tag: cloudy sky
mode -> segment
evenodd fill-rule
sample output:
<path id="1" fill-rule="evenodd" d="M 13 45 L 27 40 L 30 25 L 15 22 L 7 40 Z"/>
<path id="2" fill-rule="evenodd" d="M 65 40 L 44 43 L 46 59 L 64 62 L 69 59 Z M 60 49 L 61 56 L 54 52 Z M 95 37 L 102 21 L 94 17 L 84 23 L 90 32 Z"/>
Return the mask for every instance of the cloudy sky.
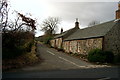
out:
<path id="1" fill-rule="evenodd" d="M 91 21 L 96 20 L 101 22 L 99 23 L 101 23 L 115 19 L 115 12 L 118 8 L 118 1 L 120 0 L 100 0 L 102 1 L 94 0 L 64 0 L 58 1 L 60 0 L 10 0 L 11 10 L 15 10 L 24 14 L 29 13 L 31 13 L 33 18 L 37 18 L 38 22 L 41 25 L 37 26 L 36 35 L 37 36 L 39 36 L 43 34 L 44 33 L 40 31 L 40 27 L 38 26 L 41 26 L 43 20 L 49 17 L 49 16 L 54 17 L 59 17 L 61 20 L 61 24 L 59 26 L 59 32 L 61 27 L 62 27 L 64 31 L 74 27 L 75 19 L 78 18 L 80 23 L 80 28 L 85 28 Z"/>

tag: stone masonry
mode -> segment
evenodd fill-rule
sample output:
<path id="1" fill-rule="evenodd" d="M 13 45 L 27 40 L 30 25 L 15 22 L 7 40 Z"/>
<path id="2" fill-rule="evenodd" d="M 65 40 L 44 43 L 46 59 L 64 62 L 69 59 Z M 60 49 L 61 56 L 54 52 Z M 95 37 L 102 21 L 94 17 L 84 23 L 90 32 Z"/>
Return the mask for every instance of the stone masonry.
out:
<path id="1" fill-rule="evenodd" d="M 111 51 L 115 54 L 119 54 L 120 52 L 120 25 L 119 27 L 120 23 L 120 19 L 119 22 L 116 24 L 118 25 L 116 25 L 105 35 L 104 40 L 104 44 L 103 42 L 104 46 L 104 50 Z"/>
<path id="2" fill-rule="evenodd" d="M 103 39 L 104 38 L 95 38 L 93 39 L 79 40 L 66 41 L 62 44 L 64 44 L 63 47 L 64 51 L 67 52 L 77 53 L 80 54 L 87 55 L 88 52 L 93 49 L 97 48 L 102 49 L 103 43 L 102 45 Z"/>

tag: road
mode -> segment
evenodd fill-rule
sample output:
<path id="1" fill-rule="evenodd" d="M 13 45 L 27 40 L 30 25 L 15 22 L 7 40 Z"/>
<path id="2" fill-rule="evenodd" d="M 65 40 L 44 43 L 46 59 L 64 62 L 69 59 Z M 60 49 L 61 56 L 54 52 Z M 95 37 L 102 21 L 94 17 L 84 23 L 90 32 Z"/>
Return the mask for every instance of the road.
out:
<path id="1" fill-rule="evenodd" d="M 111 80 L 109 79 L 113 78 L 119 78 L 119 71 L 120 71 L 119 67 L 115 66 L 99 65 L 95 65 L 81 60 L 74 57 L 68 55 L 62 52 L 58 52 L 58 51 L 52 48 L 49 48 L 44 45 L 40 43 L 36 46 L 38 46 L 37 53 L 38 54 L 39 54 L 42 59 L 42 62 L 39 63 L 35 65 L 31 66 L 29 66 L 19 69 L 8 72 L 4 72 L 3 74 L 3 78 L 90 78 L 99 79 L 103 78 Z"/>

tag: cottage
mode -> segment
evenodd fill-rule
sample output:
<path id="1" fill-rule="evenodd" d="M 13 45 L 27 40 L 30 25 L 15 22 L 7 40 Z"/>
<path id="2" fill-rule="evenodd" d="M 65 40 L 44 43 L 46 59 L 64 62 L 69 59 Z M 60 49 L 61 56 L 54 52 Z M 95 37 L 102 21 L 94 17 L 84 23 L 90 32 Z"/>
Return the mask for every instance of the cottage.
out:
<path id="1" fill-rule="evenodd" d="M 115 55 L 120 53 L 120 3 L 118 3 L 118 10 L 116 12 L 116 19 L 111 21 L 106 22 L 101 24 L 95 25 L 94 26 L 83 29 L 79 29 L 79 24 L 78 20 L 76 20 L 75 25 L 75 27 L 58 35 L 54 37 L 55 38 L 51 40 L 51 46 L 55 48 L 61 49 L 62 48 L 65 52 L 70 53 L 70 52 L 84 55 L 87 55 L 89 51 L 93 49 L 98 48 L 103 50 L 112 51 Z"/>
<path id="2" fill-rule="evenodd" d="M 64 38 L 63 44 L 63 48 L 65 51 L 66 52 L 78 53 L 79 54 L 87 55 L 88 52 L 93 49 L 97 48 L 109 51 L 111 51 L 115 54 L 116 54 L 120 53 L 120 2 L 118 5 L 119 9 L 116 12 L 116 19 L 111 21 L 107 22 L 97 25 L 83 29 L 80 29 L 75 32 L 65 39 Z"/>
<path id="3" fill-rule="evenodd" d="M 79 24 L 78 19 L 76 19 L 75 26 L 75 27 L 71 29 L 64 32 L 60 32 L 62 33 L 58 35 L 53 38 L 50 42 L 51 46 L 58 49 L 62 49 L 62 44 L 64 39 L 65 39 L 69 36 L 75 32 L 79 29 Z M 61 31 L 63 31 L 62 29 Z"/>
<path id="4" fill-rule="evenodd" d="M 120 53 L 120 35 L 119 37 L 120 31 L 120 20 L 115 21 L 115 20 L 111 21 L 110 21 L 102 24 L 96 25 L 95 26 L 83 29 L 80 29 L 78 30 L 74 33 L 64 40 L 63 45 L 64 45 L 63 49 L 67 52 L 78 53 L 82 54 L 86 54 L 92 49 L 98 48 L 100 49 L 112 51 L 115 53 Z"/>

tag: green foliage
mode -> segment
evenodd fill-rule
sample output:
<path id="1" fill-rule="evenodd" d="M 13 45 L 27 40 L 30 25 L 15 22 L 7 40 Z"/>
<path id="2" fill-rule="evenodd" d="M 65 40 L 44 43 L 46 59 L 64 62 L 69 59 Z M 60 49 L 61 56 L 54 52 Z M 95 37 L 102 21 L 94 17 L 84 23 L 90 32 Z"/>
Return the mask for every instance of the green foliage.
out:
<path id="1" fill-rule="evenodd" d="M 120 63 L 120 54 L 117 54 L 116 56 L 115 54 L 114 63 Z"/>
<path id="2" fill-rule="evenodd" d="M 31 48 L 34 42 L 33 38 L 34 40 L 34 38 L 33 34 L 29 32 L 11 32 L 10 30 L 10 32 L 2 34 L 2 44 L 3 42 L 2 47 L 2 58 L 4 59 L 8 58 L 6 59 L 10 58 L 14 58 L 19 56 L 23 54 L 31 51 Z"/>
<path id="3" fill-rule="evenodd" d="M 102 52 L 103 54 L 102 50 L 98 49 L 93 49 L 95 50 L 91 50 L 88 54 L 88 60 L 92 62 L 104 62 L 102 61 L 106 58 L 102 56 Z"/>
<path id="4" fill-rule="evenodd" d="M 114 56 L 113 52 L 109 51 L 104 51 L 106 57 L 105 61 L 109 63 L 113 62 L 114 58 Z"/>
<path id="5" fill-rule="evenodd" d="M 28 43 L 25 49 L 26 49 L 27 52 L 30 52 L 31 50 L 32 45 L 33 47 L 34 42 L 32 41 Z"/>
<path id="6" fill-rule="evenodd" d="M 49 36 L 45 38 L 44 43 L 46 44 L 50 44 L 50 40 L 54 37 L 51 36 Z"/>
<path id="7" fill-rule="evenodd" d="M 101 63 L 105 62 L 108 62 L 109 63 L 113 62 L 114 56 L 112 52 L 108 51 L 103 51 L 100 49 L 95 49 L 91 50 L 88 54 L 88 57 L 87 57 L 90 62 L 103 62 Z"/>

